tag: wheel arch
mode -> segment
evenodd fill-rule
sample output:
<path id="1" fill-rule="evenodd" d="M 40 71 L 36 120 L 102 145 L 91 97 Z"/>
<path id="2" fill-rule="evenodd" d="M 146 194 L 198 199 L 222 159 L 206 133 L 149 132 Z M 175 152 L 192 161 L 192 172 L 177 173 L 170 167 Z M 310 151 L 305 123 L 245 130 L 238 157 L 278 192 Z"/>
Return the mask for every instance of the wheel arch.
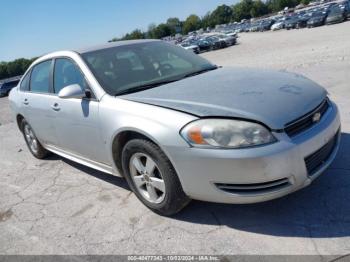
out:
<path id="1" fill-rule="evenodd" d="M 23 131 L 21 125 L 21 123 L 24 118 L 24 116 L 20 114 L 17 114 L 16 119 L 17 125 L 20 131 L 22 132 Z"/>
<path id="2" fill-rule="evenodd" d="M 132 128 L 125 128 L 114 135 L 111 146 L 112 156 L 113 162 L 117 169 L 120 175 L 123 176 L 123 173 L 121 161 L 121 154 L 123 149 L 127 142 L 133 139 L 144 139 L 149 141 L 153 143 L 163 150 L 163 151 L 167 156 L 170 159 L 167 154 L 156 140 L 148 134 L 140 130 Z"/>

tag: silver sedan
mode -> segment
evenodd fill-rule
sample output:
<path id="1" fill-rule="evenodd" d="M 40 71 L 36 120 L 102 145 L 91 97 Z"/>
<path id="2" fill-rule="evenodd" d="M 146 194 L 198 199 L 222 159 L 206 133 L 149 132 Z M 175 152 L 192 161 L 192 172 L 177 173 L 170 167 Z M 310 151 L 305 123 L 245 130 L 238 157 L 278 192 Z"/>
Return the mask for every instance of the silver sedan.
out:
<path id="1" fill-rule="evenodd" d="M 300 75 L 283 72 L 223 67 L 216 66 L 191 52 L 165 42 L 153 40 L 119 42 L 80 50 L 56 52 L 43 56 L 33 63 L 22 78 L 20 83 L 10 94 L 10 103 L 16 120 L 31 153 L 40 160 L 52 152 L 97 170 L 125 177 L 130 187 L 139 199 L 152 210 L 163 215 L 171 215 L 181 210 L 192 199 L 225 203 L 251 203 L 269 200 L 280 197 L 307 186 L 327 168 L 335 157 L 340 141 L 340 121 L 337 107 L 328 97 L 324 88 Z"/>

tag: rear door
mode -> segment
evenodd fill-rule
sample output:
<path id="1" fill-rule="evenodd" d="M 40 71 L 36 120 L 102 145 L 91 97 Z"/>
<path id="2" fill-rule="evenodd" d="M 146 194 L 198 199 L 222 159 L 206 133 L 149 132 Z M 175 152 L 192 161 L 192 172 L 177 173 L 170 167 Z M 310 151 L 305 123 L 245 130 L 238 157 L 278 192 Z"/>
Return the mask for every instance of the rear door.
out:
<path id="1" fill-rule="evenodd" d="M 52 78 L 51 78 L 53 62 L 52 60 L 47 60 L 34 66 L 28 76 L 28 78 L 23 79 L 28 82 L 28 91 L 22 93 L 21 97 L 24 117 L 31 126 L 40 142 L 46 144 L 57 145 L 57 138 L 54 126 L 54 119 L 55 115 L 53 114 L 54 108 L 51 107 L 54 104 L 55 98 L 52 91 Z"/>

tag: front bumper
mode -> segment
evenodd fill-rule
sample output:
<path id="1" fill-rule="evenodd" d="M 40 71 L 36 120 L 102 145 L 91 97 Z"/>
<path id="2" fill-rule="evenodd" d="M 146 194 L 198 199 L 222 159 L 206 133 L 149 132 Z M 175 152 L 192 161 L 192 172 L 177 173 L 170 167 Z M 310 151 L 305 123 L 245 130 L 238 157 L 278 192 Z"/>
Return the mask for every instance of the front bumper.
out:
<path id="1" fill-rule="evenodd" d="M 266 201 L 286 195 L 308 185 L 316 178 L 331 164 L 338 150 L 340 139 L 340 119 L 337 107 L 333 102 L 319 123 L 295 137 L 291 138 L 284 133 L 273 133 L 279 141 L 270 145 L 246 149 L 235 149 L 231 150 L 217 149 L 212 149 L 168 147 L 167 151 L 180 179 L 183 189 L 188 196 L 194 199 L 213 202 L 228 203 L 252 203 Z M 337 135 L 334 145 L 330 153 L 320 167 L 312 174 L 308 174 L 305 162 L 305 158 L 322 148 Z M 222 185 L 229 185 L 229 187 L 239 189 L 228 191 L 222 189 Z"/>

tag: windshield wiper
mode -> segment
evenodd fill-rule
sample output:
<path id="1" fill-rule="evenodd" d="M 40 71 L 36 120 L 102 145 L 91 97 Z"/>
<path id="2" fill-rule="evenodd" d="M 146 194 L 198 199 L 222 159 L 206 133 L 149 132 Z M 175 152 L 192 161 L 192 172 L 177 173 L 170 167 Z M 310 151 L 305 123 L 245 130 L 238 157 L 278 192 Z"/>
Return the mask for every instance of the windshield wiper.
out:
<path id="1" fill-rule="evenodd" d="M 114 95 L 116 96 L 123 95 L 132 93 L 141 91 L 152 88 L 162 85 L 177 81 L 179 80 L 177 79 L 173 80 L 169 80 L 152 83 L 150 83 L 133 87 L 127 89 L 119 92 Z"/>
<path id="2" fill-rule="evenodd" d="M 193 72 L 187 74 L 182 77 L 183 78 L 191 77 L 194 76 L 210 71 L 214 70 L 220 67 L 216 66 L 213 66 L 215 67 L 208 68 Z"/>

